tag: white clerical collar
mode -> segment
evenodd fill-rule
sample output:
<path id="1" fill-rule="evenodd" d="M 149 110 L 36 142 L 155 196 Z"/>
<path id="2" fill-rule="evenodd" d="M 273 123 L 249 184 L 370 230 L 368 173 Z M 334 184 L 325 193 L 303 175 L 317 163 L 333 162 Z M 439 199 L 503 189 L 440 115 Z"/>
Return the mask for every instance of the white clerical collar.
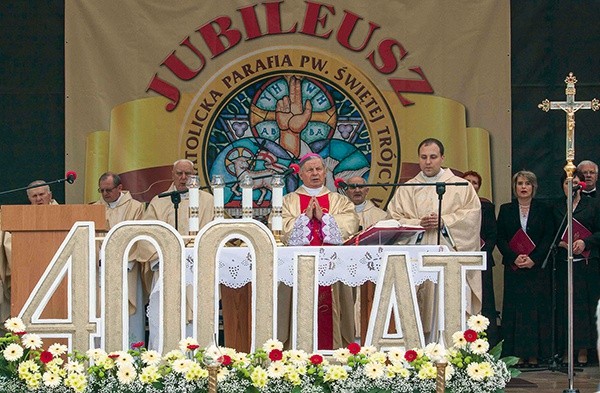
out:
<path id="1" fill-rule="evenodd" d="M 427 183 L 434 183 L 438 181 L 441 177 L 444 172 L 444 168 L 440 168 L 440 170 L 437 175 L 430 177 L 426 175 L 424 174 L 426 173 L 422 173 Z"/>
<path id="2" fill-rule="evenodd" d="M 323 188 L 323 186 L 316 188 L 310 188 L 305 185 L 303 185 L 304 188 L 308 195 L 309 194 L 311 196 L 316 196 L 320 194 Z"/>
<path id="3" fill-rule="evenodd" d="M 592 193 L 596 191 L 596 187 L 593 189 L 588 191 L 586 190 L 582 190 L 582 193 L 587 194 Z"/>
<path id="4" fill-rule="evenodd" d="M 118 206 L 119 202 L 123 196 L 124 195 L 123 192 L 121 192 L 118 199 L 112 202 L 108 202 L 108 207 L 112 209 L 112 208 L 116 208 Z"/>
<path id="5" fill-rule="evenodd" d="M 367 202 L 366 200 L 362 202 L 364 203 L 358 204 L 360 205 L 355 205 L 355 210 L 358 214 L 359 213 L 363 212 L 366 207 Z"/>

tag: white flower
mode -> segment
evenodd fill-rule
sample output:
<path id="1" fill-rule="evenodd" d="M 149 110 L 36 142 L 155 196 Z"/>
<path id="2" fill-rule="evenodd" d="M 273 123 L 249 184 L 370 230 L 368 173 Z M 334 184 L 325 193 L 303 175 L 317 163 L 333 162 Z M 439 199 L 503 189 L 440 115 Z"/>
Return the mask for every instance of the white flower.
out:
<path id="1" fill-rule="evenodd" d="M 54 373 L 50 372 L 45 372 L 43 375 L 43 381 L 45 386 L 51 387 L 55 387 L 60 385 L 61 384 L 61 380 L 60 376 Z"/>
<path id="2" fill-rule="evenodd" d="M 468 327 L 478 333 L 485 331 L 489 325 L 490 322 L 488 318 L 482 315 L 473 315 L 468 319 L 467 324 Z"/>
<path id="3" fill-rule="evenodd" d="M 453 365 L 448 363 L 445 370 L 445 380 L 448 381 L 452 378 L 455 372 L 455 369 Z"/>
<path id="4" fill-rule="evenodd" d="M 184 359 L 177 359 L 174 361 L 172 366 L 174 371 L 178 373 L 182 374 L 186 373 L 189 369 L 190 365 L 190 361 L 188 359 L 182 358 Z"/>
<path id="5" fill-rule="evenodd" d="M 345 364 L 351 355 L 350 351 L 346 348 L 340 348 L 336 350 L 335 350 L 333 354 L 334 359 L 340 363 Z"/>
<path id="6" fill-rule="evenodd" d="M 494 371 L 492 365 L 488 362 L 481 362 L 480 365 L 481 370 L 484 375 L 485 378 L 489 378 L 494 376 Z"/>
<path id="7" fill-rule="evenodd" d="M 479 381 L 481 381 L 485 378 L 486 374 L 485 367 L 482 367 L 480 363 L 474 362 L 475 363 L 470 363 L 467 367 L 467 372 L 468 376 L 474 380 Z"/>
<path id="8" fill-rule="evenodd" d="M 137 373 L 132 363 L 122 363 L 119 367 L 117 374 L 118 379 L 120 383 L 126 384 L 130 384 L 131 383 L 136 379 Z"/>
<path id="9" fill-rule="evenodd" d="M 483 339 L 478 339 L 473 342 L 469 344 L 469 347 L 472 352 L 480 355 L 486 353 L 489 349 L 489 344 L 487 340 Z"/>
<path id="10" fill-rule="evenodd" d="M 374 362 L 370 362 L 366 364 L 364 368 L 364 372 L 367 377 L 371 379 L 376 379 L 380 378 L 384 375 L 385 367 L 380 363 Z"/>
<path id="11" fill-rule="evenodd" d="M 456 331 L 452 336 L 453 343 L 454 347 L 458 349 L 462 349 L 466 348 L 467 342 L 465 338 L 464 337 L 464 332 L 462 331 Z"/>
<path id="12" fill-rule="evenodd" d="M 5 321 L 4 326 L 7 330 L 14 333 L 23 332 L 27 329 L 21 319 L 17 317 L 12 317 L 14 318 L 10 318 Z"/>
<path id="13" fill-rule="evenodd" d="M 258 366 L 253 370 L 253 371 L 250 376 L 252 383 L 255 387 L 260 388 L 265 387 L 268 381 L 268 375 L 266 371 L 262 367 Z"/>
<path id="14" fill-rule="evenodd" d="M 36 334 L 25 334 L 22 338 L 22 344 L 27 348 L 32 350 L 36 350 L 41 348 L 43 344 L 42 340 L 40 336 Z"/>
<path id="15" fill-rule="evenodd" d="M 381 352 L 376 352 L 369 356 L 369 361 L 373 362 L 377 362 L 383 364 L 385 364 L 387 357 L 385 353 Z"/>
<path id="16" fill-rule="evenodd" d="M 430 362 L 428 362 L 423 364 L 417 375 L 419 379 L 423 380 L 428 379 L 435 379 L 437 375 L 437 367 Z"/>
<path id="17" fill-rule="evenodd" d="M 283 377 L 285 373 L 286 369 L 283 362 L 279 361 L 276 361 L 271 363 L 267 371 L 268 372 L 268 376 L 272 378 L 277 379 L 283 378 Z"/>
<path id="18" fill-rule="evenodd" d="M 404 360 L 405 351 L 397 348 L 394 348 L 389 351 L 388 350 L 387 356 L 391 363 L 394 364 L 403 363 L 405 359 Z"/>
<path id="19" fill-rule="evenodd" d="M 84 365 L 77 361 L 73 360 L 69 360 L 69 361 L 64 367 L 65 370 L 69 373 L 83 373 L 85 369 L 84 370 Z"/>
<path id="20" fill-rule="evenodd" d="M 272 350 L 274 349 L 283 350 L 283 344 L 279 341 L 275 339 L 268 339 L 263 345 L 263 349 L 268 353 Z"/>
<path id="21" fill-rule="evenodd" d="M 73 388 L 76 392 L 83 392 L 87 384 L 87 382 L 86 378 L 84 374 L 74 373 L 68 375 L 64 382 L 65 386 Z"/>
<path id="22" fill-rule="evenodd" d="M 120 367 L 125 364 L 133 363 L 133 359 L 132 355 L 125 351 L 116 351 L 118 352 L 114 353 L 119 355 L 118 357 L 114 359 L 116 365 Z"/>
<path id="23" fill-rule="evenodd" d="M 359 353 L 368 356 L 373 354 L 378 351 L 377 350 L 374 346 L 364 346 L 360 349 Z"/>
<path id="24" fill-rule="evenodd" d="M 285 354 L 290 362 L 297 364 L 300 363 L 305 363 L 308 359 L 308 355 L 305 351 L 301 350 L 290 350 L 285 352 Z"/>
<path id="25" fill-rule="evenodd" d="M 145 365 L 150 365 L 157 366 L 161 362 L 161 358 L 159 353 L 158 352 L 153 350 L 148 350 L 150 351 L 143 351 L 140 356 L 140 357 L 142 361 Z"/>
<path id="26" fill-rule="evenodd" d="M 185 356 L 181 351 L 177 350 L 172 350 L 163 356 L 163 360 L 164 360 L 171 363 L 178 359 L 183 359 Z"/>
<path id="27" fill-rule="evenodd" d="M 196 339 L 195 339 L 191 337 L 187 337 L 187 338 L 181 340 L 178 345 L 180 350 L 185 353 L 191 351 L 191 349 L 189 349 L 189 346 L 197 346 L 199 345 Z"/>
<path id="28" fill-rule="evenodd" d="M 229 369 L 225 368 L 226 367 L 221 367 L 218 372 L 217 377 L 217 381 L 220 382 L 226 379 L 230 372 Z M 208 371 L 207 373 L 207 378 L 208 376 Z"/>
<path id="29" fill-rule="evenodd" d="M 3 354 L 4 358 L 8 361 L 16 361 L 20 359 L 23 354 L 23 348 L 19 345 L 15 343 L 11 343 L 13 344 L 10 344 L 4 349 Z"/>
<path id="30" fill-rule="evenodd" d="M 66 353 L 68 349 L 66 345 L 55 343 L 48 348 L 48 350 L 54 357 L 58 357 Z"/>
<path id="31" fill-rule="evenodd" d="M 440 344 L 436 343 L 430 343 L 425 347 L 424 351 L 425 353 L 432 361 L 437 362 L 441 360 L 445 357 L 446 352 L 445 350 Z"/>

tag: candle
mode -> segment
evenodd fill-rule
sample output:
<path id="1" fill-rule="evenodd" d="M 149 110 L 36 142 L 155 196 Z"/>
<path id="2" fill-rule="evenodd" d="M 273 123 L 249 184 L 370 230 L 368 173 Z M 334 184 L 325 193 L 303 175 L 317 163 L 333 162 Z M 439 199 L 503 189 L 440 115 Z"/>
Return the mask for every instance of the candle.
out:
<path id="1" fill-rule="evenodd" d="M 197 176 L 193 175 L 189 177 L 187 182 L 189 197 L 189 233 L 197 233 L 199 230 L 199 219 L 198 215 L 199 207 L 199 180 Z"/>
<path id="2" fill-rule="evenodd" d="M 253 180 L 247 173 L 243 178 L 240 184 L 242 188 L 242 218 L 252 218 L 253 213 L 252 208 L 253 210 Z"/>
<path id="3" fill-rule="evenodd" d="M 214 175 L 211 183 L 213 191 L 214 207 L 213 213 L 215 219 L 220 219 L 224 218 L 224 189 L 225 185 L 222 175 Z"/>

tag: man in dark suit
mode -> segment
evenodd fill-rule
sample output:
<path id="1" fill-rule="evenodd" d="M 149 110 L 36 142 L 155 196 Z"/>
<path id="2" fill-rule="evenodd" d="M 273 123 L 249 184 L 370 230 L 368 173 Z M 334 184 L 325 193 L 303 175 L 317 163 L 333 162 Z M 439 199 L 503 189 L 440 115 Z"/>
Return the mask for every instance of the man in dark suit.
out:
<path id="1" fill-rule="evenodd" d="M 598 177 L 598 165 L 592 161 L 588 160 L 584 160 L 579 163 L 576 169 L 581 172 L 585 177 L 585 186 L 580 195 L 595 198 L 596 196 L 596 185 Z"/>

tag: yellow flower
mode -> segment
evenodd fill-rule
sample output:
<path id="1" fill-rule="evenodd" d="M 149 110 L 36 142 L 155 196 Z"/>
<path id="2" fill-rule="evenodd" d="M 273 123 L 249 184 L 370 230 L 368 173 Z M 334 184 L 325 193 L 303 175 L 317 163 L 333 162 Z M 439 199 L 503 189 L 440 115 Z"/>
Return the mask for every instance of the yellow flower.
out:
<path id="1" fill-rule="evenodd" d="M 10 344 L 4 349 L 3 354 L 4 358 L 8 361 L 15 361 L 19 360 L 22 356 L 24 352 L 23 348 L 19 345 L 15 343 L 11 343 L 13 344 Z"/>
<path id="2" fill-rule="evenodd" d="M 202 374 L 202 370 L 203 370 L 200 364 L 196 362 L 190 362 L 187 370 L 185 373 L 185 379 L 189 381 L 192 381 L 200 379 Z"/>
<path id="3" fill-rule="evenodd" d="M 343 380 L 347 378 L 348 376 L 346 369 L 342 366 L 338 365 L 333 365 L 329 367 L 328 367 L 323 380 L 328 381 Z"/>
<path id="4" fill-rule="evenodd" d="M 259 366 L 253 370 L 253 371 L 250 376 L 253 385 L 258 388 L 262 388 L 265 387 L 268 381 L 268 376 L 266 370 L 265 370 Z"/>
<path id="5" fill-rule="evenodd" d="M 480 368 L 483 374 L 484 374 L 484 378 L 489 378 L 494 376 L 494 372 L 492 367 L 490 363 L 488 362 L 481 362 L 480 364 Z"/>
<path id="6" fill-rule="evenodd" d="M 418 373 L 418 378 L 423 380 L 428 379 L 435 379 L 437 375 L 437 368 L 432 363 L 428 362 L 424 363 Z"/>
<path id="7" fill-rule="evenodd" d="M 369 356 L 369 361 L 371 362 L 375 362 L 383 364 L 385 364 L 387 358 L 385 353 L 381 352 L 376 352 Z"/>
<path id="8" fill-rule="evenodd" d="M 73 389 L 77 392 L 83 392 L 85 389 L 87 385 L 87 381 L 85 376 L 86 375 L 77 373 L 73 373 L 68 375 L 64 382 L 64 385 Z"/>
<path id="9" fill-rule="evenodd" d="M 300 375 L 298 372 L 294 371 L 290 371 L 286 373 L 285 378 L 287 380 L 295 386 L 296 386 L 300 385 L 302 381 L 301 380 Z"/>
<path id="10" fill-rule="evenodd" d="M 154 365 L 150 365 L 150 366 L 145 367 L 141 370 L 140 377 L 140 381 L 144 384 L 151 384 L 159 380 L 160 376 L 159 372 L 158 367 Z"/>
<path id="11" fill-rule="evenodd" d="M 33 373 L 29 374 L 27 378 L 25 378 L 25 381 L 28 387 L 29 388 L 33 390 L 37 389 L 39 387 L 42 380 L 42 375 L 38 372 Z"/>
<path id="12" fill-rule="evenodd" d="M 167 362 L 171 363 L 178 359 L 183 359 L 185 356 L 181 351 L 177 350 L 172 350 L 163 356 L 163 360 L 167 361 Z"/>

